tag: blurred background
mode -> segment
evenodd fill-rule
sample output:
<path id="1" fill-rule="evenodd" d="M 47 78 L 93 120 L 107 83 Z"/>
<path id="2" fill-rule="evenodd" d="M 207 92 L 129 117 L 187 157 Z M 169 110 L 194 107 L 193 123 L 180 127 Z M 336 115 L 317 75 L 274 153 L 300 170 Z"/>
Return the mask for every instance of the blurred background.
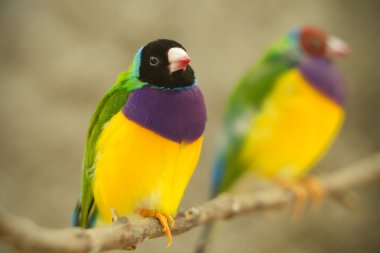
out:
<path id="1" fill-rule="evenodd" d="M 343 167 L 380 149 L 380 87 L 379 83 L 380 1 L 356 1 L 352 0 L 286 1 L 281 0 L 229 1 L 147 1 L 143 0 L 81 1 L 26 1 L 0 0 L 0 116 L 1 120 L 0 151 L 0 204 L 16 214 L 30 218 L 40 225 L 52 228 L 62 228 L 70 225 L 71 213 L 80 191 L 81 164 L 88 123 L 98 101 L 112 85 L 119 72 L 127 68 L 138 48 L 145 43 L 158 38 L 170 38 L 182 42 L 193 59 L 192 64 L 205 96 L 208 109 L 208 122 L 205 142 L 199 165 L 188 187 L 181 206 L 188 207 L 206 202 L 213 155 L 224 103 L 234 84 L 248 67 L 258 59 L 268 45 L 294 26 L 305 24 L 316 25 L 344 39 L 351 46 L 352 55 L 338 63 L 347 81 L 348 90 L 347 118 L 341 134 L 326 157 L 318 165 L 313 173 Z M 290 209 L 243 216 L 230 221 L 216 234 L 208 252 L 380 252 L 380 181 L 354 190 L 360 206 L 358 212 L 352 213 L 331 201 L 325 201 L 318 211 L 310 211 L 298 219 L 292 221 Z M 165 238 L 148 241 L 138 246 L 136 252 L 192 252 L 201 229 L 197 228 L 174 239 L 173 245 L 167 250 Z M 0 244 L 0 252 L 10 252 L 8 247 Z"/>

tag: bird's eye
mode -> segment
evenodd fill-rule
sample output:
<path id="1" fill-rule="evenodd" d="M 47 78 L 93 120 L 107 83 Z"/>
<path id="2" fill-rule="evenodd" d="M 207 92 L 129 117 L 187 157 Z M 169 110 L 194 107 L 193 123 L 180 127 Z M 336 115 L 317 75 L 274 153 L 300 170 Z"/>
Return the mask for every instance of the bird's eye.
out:
<path id="1" fill-rule="evenodd" d="M 152 66 L 156 66 L 160 63 L 159 62 L 158 58 L 157 58 L 153 56 L 151 57 L 150 58 L 150 65 Z"/>

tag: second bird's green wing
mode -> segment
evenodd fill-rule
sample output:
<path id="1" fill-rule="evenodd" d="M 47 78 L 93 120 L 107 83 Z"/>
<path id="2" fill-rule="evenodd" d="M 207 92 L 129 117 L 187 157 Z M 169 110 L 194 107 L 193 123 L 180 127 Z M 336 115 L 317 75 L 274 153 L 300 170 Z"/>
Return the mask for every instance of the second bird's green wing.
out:
<path id="1" fill-rule="evenodd" d="M 260 111 L 262 105 L 266 97 L 275 84 L 278 77 L 288 70 L 294 67 L 297 63 L 288 56 L 279 50 L 278 47 L 272 47 L 263 58 L 260 62 L 246 73 L 236 87 L 228 101 L 224 117 L 223 125 L 222 140 L 217 153 L 212 182 L 212 195 L 214 196 L 228 189 L 247 169 L 238 158 L 241 151 L 241 147 L 249 129 L 249 125 L 252 120 Z"/>
<path id="2" fill-rule="evenodd" d="M 79 220 L 79 225 L 84 228 L 89 226 L 90 220 L 92 215 L 95 210 L 94 199 L 93 201 L 92 185 L 95 171 L 96 151 L 96 143 L 105 125 L 114 115 L 120 111 L 127 100 L 131 90 L 128 86 L 128 73 L 124 72 L 119 77 L 115 85 L 102 99 L 98 105 L 96 110 L 91 120 L 88 131 L 82 170 L 82 187 L 81 202 L 80 206 L 81 208 Z"/>

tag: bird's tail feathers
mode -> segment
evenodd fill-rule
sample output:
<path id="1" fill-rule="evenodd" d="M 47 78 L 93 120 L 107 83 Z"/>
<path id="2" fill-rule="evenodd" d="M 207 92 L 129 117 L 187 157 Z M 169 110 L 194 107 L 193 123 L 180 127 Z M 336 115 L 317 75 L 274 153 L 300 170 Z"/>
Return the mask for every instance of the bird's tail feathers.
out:
<path id="1" fill-rule="evenodd" d="M 220 191 L 220 186 L 222 182 L 224 176 L 225 168 L 225 162 L 222 156 L 218 155 L 215 160 L 215 165 L 213 169 L 213 172 L 211 186 L 212 184 L 210 198 L 212 198 L 216 196 Z"/>
<path id="2" fill-rule="evenodd" d="M 97 216 L 98 214 L 93 201 L 92 200 L 89 210 L 90 210 L 87 216 L 87 221 L 88 221 L 85 227 L 86 228 L 90 228 L 94 227 L 97 219 Z M 80 201 L 78 201 L 75 207 L 72 217 L 72 226 L 80 227 L 81 226 L 80 224 L 82 213 L 82 206 Z"/>
<path id="3" fill-rule="evenodd" d="M 72 224 L 70 225 L 75 226 L 80 226 L 80 222 L 81 212 L 81 205 L 80 201 L 78 201 L 75 207 L 74 211 L 72 215 Z"/>

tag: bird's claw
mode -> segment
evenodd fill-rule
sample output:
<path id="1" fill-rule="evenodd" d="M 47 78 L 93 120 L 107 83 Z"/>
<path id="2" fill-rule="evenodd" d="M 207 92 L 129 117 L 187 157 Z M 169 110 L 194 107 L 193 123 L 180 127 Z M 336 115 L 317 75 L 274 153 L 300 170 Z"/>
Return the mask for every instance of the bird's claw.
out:
<path id="1" fill-rule="evenodd" d="M 293 193 L 294 197 L 293 216 L 294 217 L 292 218 L 297 217 L 303 213 L 305 202 L 307 199 L 308 194 L 306 190 L 299 181 L 287 181 L 280 179 L 276 179 L 275 182 L 283 188 L 289 190 Z"/>
<path id="2" fill-rule="evenodd" d="M 175 225 L 175 221 L 173 217 L 169 215 L 165 215 L 166 218 L 169 223 L 170 221 L 170 228 L 173 229 Z"/>
<path id="3" fill-rule="evenodd" d="M 307 177 L 301 181 L 301 183 L 305 189 L 306 189 L 310 196 L 311 204 L 312 207 L 317 207 L 323 198 L 325 194 L 325 190 L 317 178 L 310 176 Z"/>
<path id="4" fill-rule="evenodd" d="M 172 228 L 174 227 L 175 223 L 175 222 L 172 216 L 165 214 L 160 213 L 159 211 L 142 209 L 143 210 L 139 210 L 139 214 L 144 217 L 153 217 L 157 218 L 162 226 L 162 229 L 166 236 L 168 240 L 167 248 L 168 246 L 169 248 L 172 242 L 172 237 L 170 228 Z M 170 227 L 169 226 L 169 221 L 170 223 Z"/>
<path id="5" fill-rule="evenodd" d="M 275 182 L 285 189 L 289 189 L 294 195 L 294 203 L 293 216 L 297 216 L 302 214 L 306 200 L 310 198 L 311 206 L 316 207 L 320 202 L 323 198 L 325 194 L 325 191 L 322 185 L 318 181 L 315 177 L 309 176 L 300 181 L 287 181 L 280 179 L 276 179 Z"/>

